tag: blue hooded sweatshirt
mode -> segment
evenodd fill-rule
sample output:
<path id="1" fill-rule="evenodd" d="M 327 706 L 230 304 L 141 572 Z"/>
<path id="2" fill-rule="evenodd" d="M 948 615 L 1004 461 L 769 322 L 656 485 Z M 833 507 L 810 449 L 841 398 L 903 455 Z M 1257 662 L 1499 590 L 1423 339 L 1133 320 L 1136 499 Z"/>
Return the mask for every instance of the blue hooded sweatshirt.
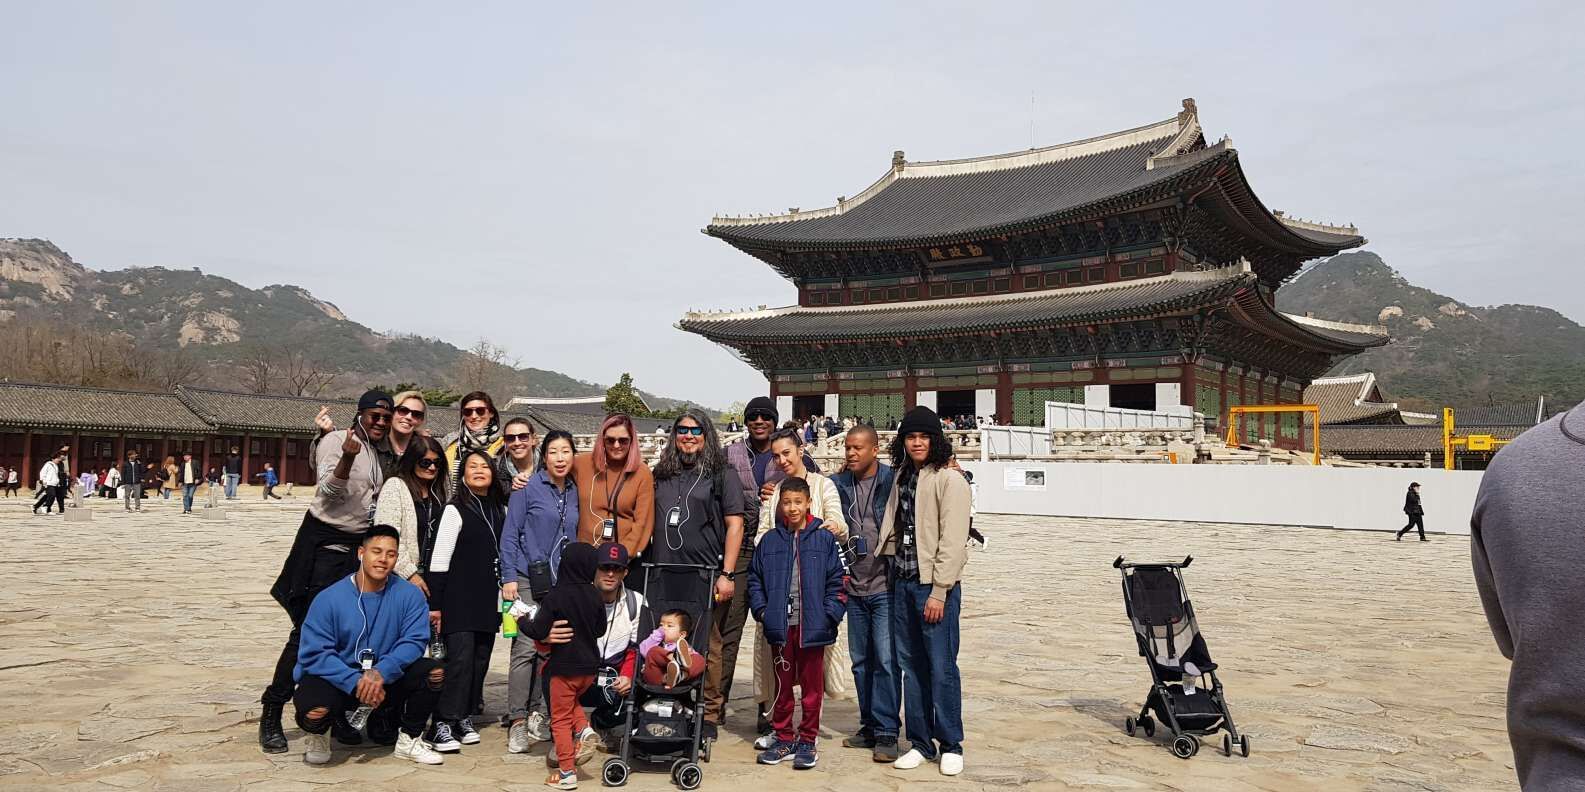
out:
<path id="1" fill-rule="evenodd" d="M 843 593 L 843 568 L 832 532 L 822 529 L 819 518 L 812 518 L 803 530 L 794 534 L 778 516 L 775 529 L 766 535 L 755 549 L 750 568 L 748 587 L 749 606 L 754 617 L 761 625 L 767 642 L 774 646 L 786 645 L 788 632 L 787 603 L 795 558 L 800 575 L 800 647 L 833 645 L 846 608 Z"/>
<path id="2" fill-rule="evenodd" d="M 360 594 L 352 577 L 343 578 L 320 592 L 313 601 L 301 627 L 298 661 L 293 674 L 298 682 L 306 675 L 318 676 L 350 695 L 361 677 L 360 654 L 363 649 L 373 649 L 375 665 L 387 685 L 398 680 L 412 663 L 422 656 L 430 635 L 428 603 L 421 590 L 394 574 L 388 577 L 383 591 Z"/>

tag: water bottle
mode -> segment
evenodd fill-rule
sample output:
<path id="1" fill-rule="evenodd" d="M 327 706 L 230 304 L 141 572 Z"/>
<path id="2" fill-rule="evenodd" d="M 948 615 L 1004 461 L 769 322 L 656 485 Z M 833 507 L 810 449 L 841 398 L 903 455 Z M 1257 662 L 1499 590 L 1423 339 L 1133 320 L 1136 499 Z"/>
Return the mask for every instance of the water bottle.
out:
<path id="1" fill-rule="evenodd" d="M 353 730 L 363 730 L 373 709 L 374 708 L 365 705 L 358 708 L 347 716 L 347 722 Z"/>
<path id="2" fill-rule="evenodd" d="M 432 629 L 432 634 L 429 643 L 429 652 L 431 659 L 438 661 L 444 661 L 446 658 L 446 648 L 444 639 L 442 635 Z"/>
<path id="3" fill-rule="evenodd" d="M 518 634 L 517 620 L 511 613 L 513 601 L 509 600 L 502 600 L 500 606 L 502 621 L 502 636 L 509 639 L 515 638 Z"/>

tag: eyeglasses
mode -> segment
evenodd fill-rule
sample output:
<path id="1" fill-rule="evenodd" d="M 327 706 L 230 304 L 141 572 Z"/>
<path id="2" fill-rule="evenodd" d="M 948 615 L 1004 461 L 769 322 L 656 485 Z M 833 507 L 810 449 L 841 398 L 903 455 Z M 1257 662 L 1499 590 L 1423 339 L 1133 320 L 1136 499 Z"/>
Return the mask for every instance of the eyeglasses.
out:
<path id="1" fill-rule="evenodd" d="M 466 407 L 461 410 L 462 417 L 486 416 L 490 414 L 491 410 L 487 407 L 470 408 Z"/>
<path id="2" fill-rule="evenodd" d="M 507 443 L 518 442 L 528 442 L 534 437 L 533 433 L 516 433 L 512 434 L 503 434 L 503 438 Z"/>
<path id="3" fill-rule="evenodd" d="M 695 436 L 702 436 L 704 432 L 703 428 L 699 426 L 678 426 L 673 429 L 678 436 L 688 435 Z"/>
<path id="4" fill-rule="evenodd" d="M 764 421 L 771 422 L 775 422 L 775 417 L 768 413 L 750 413 L 745 418 L 746 422 Z"/>
<path id="5" fill-rule="evenodd" d="M 428 469 L 435 468 L 439 465 L 439 460 L 435 458 L 430 458 L 426 457 L 419 460 L 416 463 L 419 468 Z"/>
<path id="6" fill-rule="evenodd" d="M 377 412 L 368 412 L 364 414 L 367 422 L 372 425 L 388 424 L 392 419 L 391 413 Z"/>
<path id="7" fill-rule="evenodd" d="M 624 437 L 618 437 L 608 436 L 604 438 L 604 444 L 611 446 L 619 446 L 631 444 L 631 438 L 623 436 Z"/>
<path id="8" fill-rule="evenodd" d="M 426 416 L 426 411 L 417 409 L 412 409 L 405 406 L 399 406 L 395 408 L 396 415 L 409 415 L 418 420 L 423 420 Z"/>

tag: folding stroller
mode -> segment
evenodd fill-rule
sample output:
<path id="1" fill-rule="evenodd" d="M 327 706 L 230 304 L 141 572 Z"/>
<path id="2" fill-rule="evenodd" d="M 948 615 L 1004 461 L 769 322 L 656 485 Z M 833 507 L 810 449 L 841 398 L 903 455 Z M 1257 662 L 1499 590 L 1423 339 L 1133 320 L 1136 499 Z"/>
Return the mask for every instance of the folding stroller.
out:
<path id="1" fill-rule="evenodd" d="M 638 657 L 629 694 L 619 755 L 605 761 L 601 779 L 606 786 L 624 786 L 635 763 L 670 764 L 671 781 L 684 790 L 694 790 L 702 784 L 701 762 L 709 762 L 710 742 L 703 737 L 703 675 L 679 683 L 674 689 L 644 683 L 644 657 Z M 675 608 L 688 612 L 692 621 L 688 643 L 694 651 L 704 656 L 708 649 L 716 567 L 690 564 L 665 564 L 643 563 L 646 606 L 639 620 L 641 641 L 657 627 L 660 615 Z"/>
<path id="2" fill-rule="evenodd" d="M 1126 717 L 1123 727 L 1130 737 L 1140 728 L 1146 737 L 1154 737 L 1157 719 L 1172 733 L 1171 752 L 1186 760 L 1198 753 L 1201 737 L 1224 731 L 1222 750 L 1229 757 L 1236 747 L 1245 758 L 1251 753 L 1249 737 L 1238 733 L 1204 639 L 1200 631 L 1182 577 L 1182 570 L 1192 563 L 1192 555 L 1177 563 L 1133 564 L 1118 556 L 1112 565 L 1121 571 L 1124 602 L 1138 642 L 1140 655 L 1145 658 L 1154 682 L 1138 717 Z"/>

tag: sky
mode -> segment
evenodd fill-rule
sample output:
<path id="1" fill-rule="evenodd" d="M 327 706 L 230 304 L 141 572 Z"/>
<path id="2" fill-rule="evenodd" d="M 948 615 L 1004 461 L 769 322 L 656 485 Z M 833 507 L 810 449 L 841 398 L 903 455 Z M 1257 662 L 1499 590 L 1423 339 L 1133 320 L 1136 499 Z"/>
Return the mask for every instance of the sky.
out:
<path id="1" fill-rule="evenodd" d="M 957 159 L 1079 139 L 1167 119 L 1194 96 L 1208 138 L 1231 137 L 1256 192 L 1268 206 L 1305 218 L 1358 225 L 1372 250 L 1414 282 L 1472 304 L 1538 303 L 1585 321 L 1585 281 L 1569 231 L 1585 212 L 1585 51 L 1571 37 L 1585 27 L 1585 3 L 1158 4 L 1037 2 L 763 3 L 42 2 L 0 1 L 0 236 L 47 237 L 90 268 L 193 267 L 252 286 L 298 283 L 371 328 L 439 337 L 465 348 L 482 337 L 506 348 L 521 363 L 608 384 L 627 371 L 646 391 L 720 407 L 768 391 L 762 374 L 674 324 L 686 310 L 792 304 L 796 289 L 760 262 L 700 232 L 712 216 L 827 206 L 878 179 L 899 148 L 912 160 Z"/>

